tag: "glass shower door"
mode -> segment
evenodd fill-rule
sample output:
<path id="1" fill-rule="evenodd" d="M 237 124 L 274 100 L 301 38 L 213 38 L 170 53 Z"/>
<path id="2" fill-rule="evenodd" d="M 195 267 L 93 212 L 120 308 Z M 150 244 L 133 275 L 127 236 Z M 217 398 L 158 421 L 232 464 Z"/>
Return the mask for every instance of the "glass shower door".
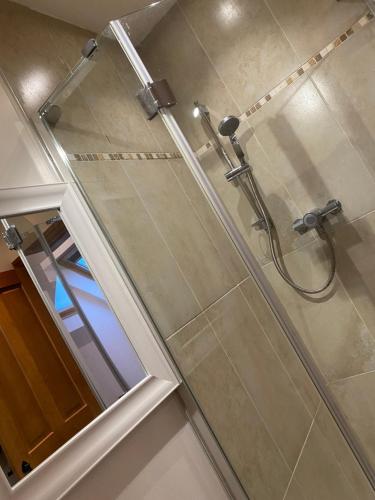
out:
<path id="1" fill-rule="evenodd" d="M 97 41 L 98 49 L 85 59 L 41 110 L 43 121 L 64 150 L 65 161 L 134 284 L 159 333 L 248 496 L 254 498 L 312 498 L 308 492 L 314 491 L 316 477 L 320 478 L 317 491 L 328 498 L 372 498 L 371 487 L 336 424 L 345 430 L 347 439 L 371 479 L 372 471 L 351 426 L 333 397 L 311 351 L 302 343 L 300 332 L 290 320 L 264 275 L 269 259 L 259 263 L 265 244 L 264 232 L 254 232 L 248 203 L 240 196 L 235 186 L 227 187 L 223 166 L 201 122 L 193 117 L 195 100 L 211 103 L 208 110 L 216 123 L 227 114 L 240 114 L 240 109 L 212 68 L 210 59 L 197 40 L 181 6 L 172 1 L 163 1 L 111 24 Z M 177 105 L 172 112 L 162 109 L 157 117 L 149 122 L 135 96 L 152 79 L 167 78 L 177 96 Z M 243 118 L 238 132 L 242 143 L 246 139 L 254 149 L 254 159 L 261 165 L 265 153 Z M 285 214 L 285 201 L 280 194 L 271 198 L 279 214 Z M 311 243 L 311 234 L 298 238 L 301 248 Z M 224 141 L 230 160 L 236 162 L 236 156 Z M 289 220 L 282 218 L 285 231 Z M 292 206 L 292 215 L 299 215 Z"/>

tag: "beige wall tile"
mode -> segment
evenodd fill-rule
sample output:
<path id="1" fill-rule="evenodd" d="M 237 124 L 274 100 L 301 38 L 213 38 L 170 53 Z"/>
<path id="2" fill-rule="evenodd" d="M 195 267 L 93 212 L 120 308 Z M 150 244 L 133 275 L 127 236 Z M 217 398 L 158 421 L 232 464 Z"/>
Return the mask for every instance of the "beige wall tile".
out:
<path id="1" fill-rule="evenodd" d="M 351 450 L 342 435 L 337 425 L 333 419 L 326 406 L 322 404 L 316 418 L 316 424 L 323 435 L 328 441 L 335 456 L 352 487 L 358 500 L 373 500 L 375 497 L 375 493 Z"/>
<path id="2" fill-rule="evenodd" d="M 48 17 L 48 24 L 51 34 L 55 52 L 67 65 L 71 70 L 77 64 L 81 57 L 81 51 L 85 45 L 88 39 L 96 37 L 95 33 L 89 31 L 57 19 Z"/>
<path id="3" fill-rule="evenodd" d="M 335 232 L 335 237 L 338 262 L 338 273 L 351 299 L 373 336 L 375 337 L 375 310 L 374 306 L 375 298 L 375 269 L 374 262 L 375 240 L 375 212 L 374 212 L 352 223 L 338 226 Z"/>
<path id="4" fill-rule="evenodd" d="M 19 97 L 28 114 L 34 113 L 43 103 L 68 71 L 68 67 L 63 60 L 56 55 L 51 32 L 49 28 L 49 18 L 14 3 L 3 0 L 0 5 L 0 67 L 10 82 L 14 91 Z"/>
<path id="5" fill-rule="evenodd" d="M 319 404 L 320 398 L 310 378 L 278 323 L 252 277 L 250 277 L 241 285 L 241 289 L 249 305 L 272 345 L 291 378 L 309 410 L 311 414 L 315 414 Z"/>
<path id="6" fill-rule="evenodd" d="M 317 422 L 314 422 L 294 474 L 291 485 L 291 492 L 295 497 L 295 489 L 298 485 L 302 491 L 306 500 L 350 500 L 359 499 L 336 457 L 333 450 L 330 442 L 322 432 Z M 286 499 L 294 498 L 287 494 Z"/>
<path id="7" fill-rule="evenodd" d="M 198 0 L 180 0 L 181 7 L 218 73 L 230 91 L 234 99 L 239 105 L 242 111 L 263 95 L 293 70 L 296 64 L 296 60 L 293 50 L 263 0 L 206 0 L 202 2 Z"/>
<path id="8" fill-rule="evenodd" d="M 127 92 L 135 102 L 135 97 L 139 91 L 143 86 L 140 81 L 129 61 L 120 47 L 117 43 L 106 43 L 106 51 L 114 63 L 115 69 L 125 87 Z M 159 146 L 160 150 L 165 152 L 178 151 L 177 147 L 159 116 L 155 116 L 151 121 L 145 119 L 145 122 Z M 140 112 L 142 117 L 145 118 L 145 115 L 140 103 L 136 102 L 136 113 Z"/>
<path id="9" fill-rule="evenodd" d="M 61 145 L 65 152 L 69 153 L 90 152 L 104 152 L 111 149 L 111 145 L 93 114 L 90 108 L 85 101 L 79 88 L 77 88 L 60 106 L 62 113 L 61 117 L 58 122 L 51 130 L 54 136 Z"/>
<path id="10" fill-rule="evenodd" d="M 317 206 L 324 206 L 329 199 L 339 199 L 343 203 L 344 215 L 347 220 L 352 220 L 374 209 L 375 203 L 373 194 L 375 187 L 373 178 L 328 108 L 310 79 L 306 78 L 293 85 L 267 104 L 249 120 L 249 124 L 254 127 L 255 133 L 269 159 L 272 171 L 277 180 L 285 186 L 293 200 L 303 213 Z M 254 154 L 251 142 L 247 148 L 250 159 Z"/>
<path id="11" fill-rule="evenodd" d="M 285 499 L 282 500 L 306 500 L 306 496 L 305 496 L 302 488 L 296 481 L 292 481 L 292 482 L 289 486 L 285 496 Z"/>
<path id="12" fill-rule="evenodd" d="M 205 316 L 201 315 L 167 341 L 169 347 L 174 355 L 197 399 L 207 419 L 250 497 L 260 500 L 281 499 L 288 483 L 291 472 L 283 460 L 258 413 L 248 396 L 208 323 Z"/>
<path id="13" fill-rule="evenodd" d="M 235 277 L 231 275 L 225 261 L 221 256 L 217 248 L 197 216 L 193 206 L 182 190 L 168 163 L 163 161 L 128 161 L 123 163 L 124 168 L 135 187 L 151 217 L 160 231 L 201 306 L 203 310 L 237 284 Z"/>
<path id="14" fill-rule="evenodd" d="M 217 124 L 223 116 L 239 112 L 236 106 L 199 43 L 178 6 L 172 8 L 152 32 L 138 48 L 140 54 L 154 79 L 167 78 L 176 96 L 178 104 L 173 110 L 174 115 L 193 147 L 198 148 L 207 141 L 207 135 L 204 131 L 199 119 L 193 118 L 194 101 L 198 100 L 208 106 L 214 123 Z"/>
<path id="15" fill-rule="evenodd" d="M 368 454 L 368 458 L 374 468 L 375 465 L 375 435 L 374 431 L 375 411 L 375 401 L 373 396 L 375 383 L 375 372 L 371 372 L 344 380 L 336 381 L 331 387 L 339 402 L 343 411 Z"/>
<path id="16" fill-rule="evenodd" d="M 209 234 L 223 261 L 236 282 L 237 283 L 245 279 L 248 274 L 246 267 L 224 228 L 198 184 L 186 164 L 183 160 L 172 160 L 170 165 L 186 193 L 206 230 Z"/>
<path id="17" fill-rule="evenodd" d="M 355 35 L 342 46 L 337 48 L 335 52 L 313 73 L 313 78 L 331 109 L 365 162 L 370 171 L 375 175 L 375 116 L 373 112 L 375 105 L 375 91 L 373 83 L 373 69 L 375 62 L 375 26 L 373 22 Z"/>
<path id="18" fill-rule="evenodd" d="M 239 287 L 232 291 L 209 308 L 206 315 L 215 333 L 236 370 L 243 384 L 263 418 L 270 433 L 280 449 L 289 466 L 293 469 L 296 463 L 311 424 L 312 418 L 285 368 L 274 351 L 260 324 L 248 305 Z"/>
<path id="19" fill-rule="evenodd" d="M 268 4 L 288 39 L 298 54 L 300 61 L 306 60 L 328 44 L 335 37 L 348 29 L 363 14 L 366 9 L 366 5 L 364 1 L 360 0 L 355 0 L 347 2 L 337 2 L 337 0 L 285 0 L 281 2 L 278 0 L 265 0 Z"/>
<path id="20" fill-rule="evenodd" d="M 197 315 L 201 309 L 172 254 L 152 221 L 139 197 L 132 186 L 121 165 L 106 162 L 100 166 L 96 166 L 98 182 L 83 182 L 83 186 L 90 200 L 101 220 L 105 229 L 114 243 L 141 296 L 160 330 L 162 335 L 166 337 L 188 322 L 193 317 Z M 78 174 L 83 171 L 81 166 Z"/>
<path id="21" fill-rule="evenodd" d="M 272 263 L 264 268 L 265 274 L 276 292 L 302 338 L 312 354 L 321 370 L 328 380 L 335 380 L 375 369 L 375 341 L 368 328 L 358 314 L 340 281 L 336 279 L 333 287 L 328 293 L 324 292 L 319 296 L 311 297 L 304 297 L 300 295 L 284 283 L 277 273 Z M 324 242 L 317 241 L 285 257 L 285 264 L 292 278 L 298 283 L 308 287 L 318 287 L 327 280 L 329 268 Z"/>
<path id="22" fill-rule="evenodd" d="M 153 137 L 147 125 L 147 121 L 134 94 L 129 92 L 121 79 L 111 58 L 110 45 L 114 42 L 103 39 L 100 49 L 95 58 L 95 64 L 80 86 L 84 98 L 108 140 L 112 151 L 160 151 L 159 146 Z"/>

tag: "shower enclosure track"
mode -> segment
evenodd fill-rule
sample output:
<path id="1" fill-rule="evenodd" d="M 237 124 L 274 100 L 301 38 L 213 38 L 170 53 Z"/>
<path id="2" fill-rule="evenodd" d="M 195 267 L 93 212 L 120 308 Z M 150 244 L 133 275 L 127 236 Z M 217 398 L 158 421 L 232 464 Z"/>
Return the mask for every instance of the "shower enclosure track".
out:
<path id="1" fill-rule="evenodd" d="M 195 154 L 170 110 L 161 109 L 159 113 L 164 123 L 180 150 L 189 168 L 208 199 L 238 250 L 251 274 L 276 317 L 285 334 L 307 372 L 349 446 L 374 490 L 375 490 L 375 472 L 370 464 L 362 447 L 348 425 L 344 416 L 339 408 L 318 367 L 301 340 L 299 335 L 275 293 L 270 286 L 248 246 L 203 170 Z M 143 85 L 154 82 L 152 78 L 128 36 L 120 20 L 110 21 L 112 31 Z"/>

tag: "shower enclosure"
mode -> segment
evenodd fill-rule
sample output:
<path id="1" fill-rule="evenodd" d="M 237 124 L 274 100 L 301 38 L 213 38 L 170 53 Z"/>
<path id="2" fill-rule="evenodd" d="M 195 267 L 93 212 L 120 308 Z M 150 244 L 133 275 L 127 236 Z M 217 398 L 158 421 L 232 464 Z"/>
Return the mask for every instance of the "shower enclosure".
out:
<path id="1" fill-rule="evenodd" d="M 373 13 L 363 1 L 332 3 L 325 22 L 315 29 L 317 20 L 306 1 L 296 11 L 272 0 L 255 2 L 216 0 L 164 0 L 110 23 L 101 35 L 87 43 L 76 66 L 40 109 L 38 128 L 50 133 L 46 139 L 65 179 L 78 184 L 144 305 L 144 310 L 169 351 L 229 467 L 221 472 L 233 497 L 261 499 L 374 499 L 375 473 L 375 404 L 370 397 L 375 368 L 375 326 L 373 273 L 374 203 L 373 121 L 364 103 L 368 63 L 358 59 L 358 47 L 370 55 L 374 42 Z M 236 135 L 222 124 L 220 141 L 218 127 L 223 117 L 231 115 L 238 119 Z M 334 246 L 327 245 L 311 221 L 314 216 Z M 321 291 L 311 295 L 288 285 L 297 282 L 302 289 Z M 310 37 L 304 36 L 304 16 L 308 16 Z M 272 223 L 275 248 L 267 245 Z"/>

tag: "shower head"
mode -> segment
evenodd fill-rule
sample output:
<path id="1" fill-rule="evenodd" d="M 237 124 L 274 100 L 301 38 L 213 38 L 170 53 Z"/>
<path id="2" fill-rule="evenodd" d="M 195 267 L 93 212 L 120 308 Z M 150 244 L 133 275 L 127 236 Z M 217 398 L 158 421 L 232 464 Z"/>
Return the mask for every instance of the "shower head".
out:
<path id="1" fill-rule="evenodd" d="M 219 133 L 223 136 L 228 136 L 230 137 L 234 135 L 239 126 L 240 122 L 240 121 L 237 117 L 230 115 L 224 118 L 220 123 L 218 127 Z"/>

